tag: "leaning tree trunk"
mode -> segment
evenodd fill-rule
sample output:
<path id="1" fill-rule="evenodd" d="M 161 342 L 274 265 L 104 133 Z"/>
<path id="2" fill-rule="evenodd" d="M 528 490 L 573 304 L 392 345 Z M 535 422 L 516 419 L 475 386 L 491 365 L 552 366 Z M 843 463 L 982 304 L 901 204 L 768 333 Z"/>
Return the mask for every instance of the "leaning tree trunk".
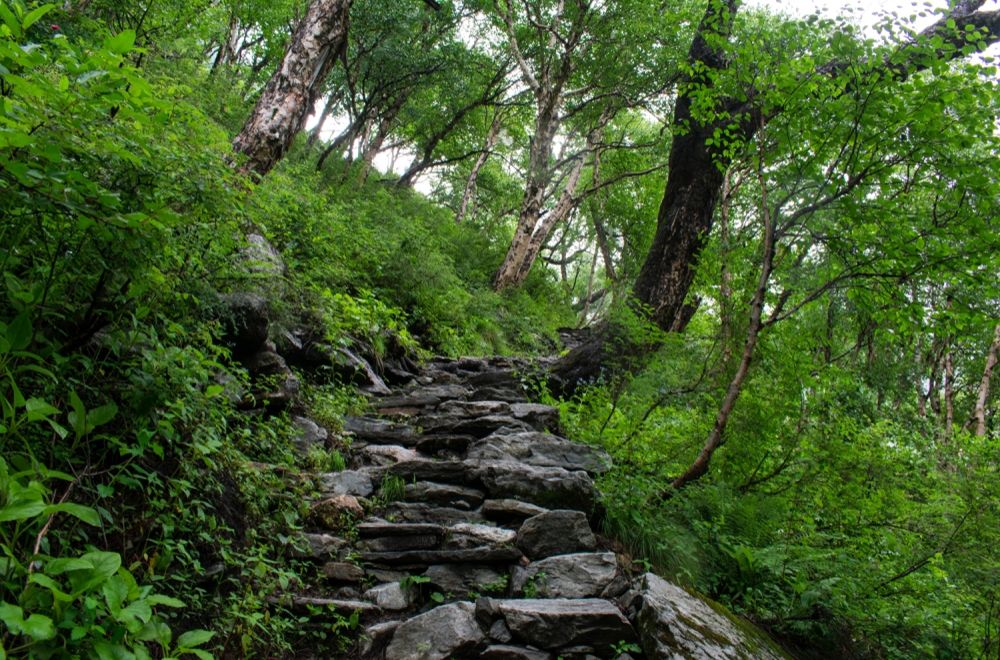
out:
<path id="1" fill-rule="evenodd" d="M 975 435 L 981 437 L 985 436 L 987 431 L 987 420 L 986 411 L 989 398 L 991 381 L 1000 353 L 1000 323 L 995 328 L 993 340 L 988 351 L 985 367 L 978 391 L 973 416 L 975 423 Z"/>
<path id="2" fill-rule="evenodd" d="M 347 44 L 348 16 L 352 0 L 314 0 L 299 24 L 277 70 L 268 83 L 241 131 L 233 141 L 233 149 L 247 158 L 240 168 L 242 172 L 265 176 L 285 154 L 313 108 L 323 84 L 338 55 Z"/>

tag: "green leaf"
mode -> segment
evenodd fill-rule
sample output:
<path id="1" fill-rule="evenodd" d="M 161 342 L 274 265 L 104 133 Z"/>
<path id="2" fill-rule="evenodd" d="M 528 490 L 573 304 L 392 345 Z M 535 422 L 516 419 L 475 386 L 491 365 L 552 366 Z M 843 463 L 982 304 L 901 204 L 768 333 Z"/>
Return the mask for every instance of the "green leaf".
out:
<path id="1" fill-rule="evenodd" d="M 184 649 L 191 649 L 202 645 L 211 640 L 215 633 L 214 632 L 201 629 L 196 629 L 184 633 L 177 638 L 177 646 Z"/>
<path id="2" fill-rule="evenodd" d="M 54 9 L 54 5 L 50 4 L 39 6 L 39 7 L 29 12 L 25 17 L 22 23 L 24 31 L 28 29 L 49 12 Z"/>
<path id="3" fill-rule="evenodd" d="M 134 30 L 125 30 L 117 35 L 108 39 L 105 43 L 106 48 L 116 54 L 122 55 L 130 51 L 134 46 L 136 38 L 136 34 Z"/>
<path id="4" fill-rule="evenodd" d="M 111 402 L 110 403 L 100 406 L 92 410 L 87 413 L 87 430 L 88 432 L 111 421 L 116 415 L 118 411 L 118 407 L 115 403 Z"/>
<path id="5" fill-rule="evenodd" d="M 54 638 L 56 634 L 56 629 L 51 618 L 47 616 L 39 614 L 32 614 L 22 623 L 22 628 L 23 632 L 37 641 L 46 641 Z"/>
<path id="6" fill-rule="evenodd" d="M 78 439 L 83 437 L 86 431 L 86 409 L 82 401 L 75 391 L 71 391 L 69 397 L 72 410 L 68 415 L 68 420 L 75 434 Z"/>
<path id="7" fill-rule="evenodd" d="M 44 512 L 46 504 L 40 500 L 35 501 L 17 502 L 9 504 L 0 509 L 0 522 L 6 522 L 31 519 L 40 515 Z"/>
<path id="8" fill-rule="evenodd" d="M 177 608 L 181 608 L 185 606 L 185 603 L 181 600 L 160 594 L 152 594 L 145 599 L 152 606 L 162 605 L 168 607 Z"/>
<path id="9" fill-rule="evenodd" d="M 92 526 L 100 526 L 100 520 L 98 514 L 93 508 L 73 503 L 63 503 L 46 506 L 45 510 L 45 514 L 61 513 L 65 513 L 74 517 Z"/>
<path id="10" fill-rule="evenodd" d="M 10 30 L 14 37 L 19 39 L 22 35 L 21 23 L 8 7 L 6 2 L 0 2 L 0 17 Z"/>
<path id="11" fill-rule="evenodd" d="M 10 345 L 12 351 L 18 351 L 25 350 L 30 343 L 32 335 L 32 325 L 29 316 L 27 312 L 21 312 L 7 327 L 6 338 Z"/>

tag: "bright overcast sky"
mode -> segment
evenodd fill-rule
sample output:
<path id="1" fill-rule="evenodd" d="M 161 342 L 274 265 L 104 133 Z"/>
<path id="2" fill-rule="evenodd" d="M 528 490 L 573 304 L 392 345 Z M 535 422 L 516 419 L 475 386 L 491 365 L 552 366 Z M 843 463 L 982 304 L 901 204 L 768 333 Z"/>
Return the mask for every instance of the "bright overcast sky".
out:
<path id="1" fill-rule="evenodd" d="M 797 17 L 818 13 L 831 17 L 841 15 L 850 18 L 860 24 L 869 26 L 876 22 L 885 12 L 893 12 L 903 17 L 923 11 L 927 11 L 927 17 L 917 18 L 917 27 L 922 28 L 934 21 L 937 15 L 927 10 L 947 7 L 948 2 L 944 0 L 920 0 L 912 2 L 905 0 L 820 0 L 816 1 L 804 0 L 746 0 L 746 6 L 768 7 L 775 11 Z M 1000 8 L 1000 0 L 989 0 L 981 9 L 988 10 Z"/>

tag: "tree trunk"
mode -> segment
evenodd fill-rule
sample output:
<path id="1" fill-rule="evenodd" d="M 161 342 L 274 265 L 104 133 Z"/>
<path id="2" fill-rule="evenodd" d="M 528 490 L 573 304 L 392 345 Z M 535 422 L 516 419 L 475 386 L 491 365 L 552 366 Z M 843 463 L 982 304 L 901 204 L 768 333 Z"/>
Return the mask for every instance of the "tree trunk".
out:
<path id="1" fill-rule="evenodd" d="M 311 111 L 324 82 L 336 58 L 347 43 L 348 17 L 352 0 L 313 0 L 298 26 L 279 66 L 268 83 L 241 131 L 233 141 L 233 149 L 247 158 L 240 171 L 261 177 L 267 174 L 285 154 Z"/>
<path id="2" fill-rule="evenodd" d="M 334 104 L 331 99 L 328 98 L 314 128 L 309 135 L 307 142 L 307 146 L 312 147 L 318 140 L 320 138 L 323 127 L 333 110 Z"/>
<path id="3" fill-rule="evenodd" d="M 499 109 L 495 113 L 482 151 L 475 161 L 465 186 L 459 208 L 455 220 L 456 224 L 461 224 L 468 212 L 475 193 L 478 177 L 481 170 L 485 165 L 493 149 L 498 141 L 502 124 L 501 119 L 502 114 Z"/>
<path id="4" fill-rule="evenodd" d="M 985 436 L 987 431 L 986 414 L 993 372 L 998 360 L 998 354 L 1000 354 L 1000 323 L 995 328 L 994 337 L 988 352 L 982 378 L 979 387 L 973 415 L 975 422 L 975 435 L 979 437 Z"/>
<path id="5" fill-rule="evenodd" d="M 761 270 L 751 303 L 750 320 L 739 365 L 731 380 L 719 409 L 713 426 L 697 458 L 681 475 L 674 479 L 671 485 L 675 489 L 679 489 L 707 474 L 710 461 L 715 451 L 724 443 L 726 427 L 735 404 L 741 393 L 743 384 L 748 373 L 762 325 L 762 313 L 774 260 L 776 237 L 775 224 L 768 207 L 767 194 L 762 165 L 758 165 L 758 176 L 761 187 L 761 200 L 760 207 L 764 222 L 763 253 Z"/>

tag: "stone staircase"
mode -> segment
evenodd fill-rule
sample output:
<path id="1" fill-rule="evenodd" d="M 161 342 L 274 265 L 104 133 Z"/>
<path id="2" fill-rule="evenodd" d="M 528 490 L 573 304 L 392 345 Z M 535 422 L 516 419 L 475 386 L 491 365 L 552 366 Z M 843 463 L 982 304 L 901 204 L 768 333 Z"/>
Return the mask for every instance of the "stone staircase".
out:
<path id="1" fill-rule="evenodd" d="M 312 504 L 303 554 L 318 563 L 325 582 L 284 597 L 294 606 L 359 617 L 358 643 L 342 657 L 378 660 L 421 660 L 475 658 L 498 660 L 685 658 L 777 658 L 782 656 L 754 641 L 721 644 L 726 624 L 745 639 L 734 623 L 679 588 L 651 574 L 639 576 L 591 529 L 598 506 L 593 479 L 610 468 L 610 459 L 603 451 L 559 437 L 558 411 L 550 407 L 528 402 L 520 380 L 529 363 L 504 358 L 433 360 L 417 374 L 396 374 L 406 384 L 373 400 L 375 415 L 348 419 L 344 428 L 353 436 L 350 470 L 313 475 L 320 494 Z"/>

